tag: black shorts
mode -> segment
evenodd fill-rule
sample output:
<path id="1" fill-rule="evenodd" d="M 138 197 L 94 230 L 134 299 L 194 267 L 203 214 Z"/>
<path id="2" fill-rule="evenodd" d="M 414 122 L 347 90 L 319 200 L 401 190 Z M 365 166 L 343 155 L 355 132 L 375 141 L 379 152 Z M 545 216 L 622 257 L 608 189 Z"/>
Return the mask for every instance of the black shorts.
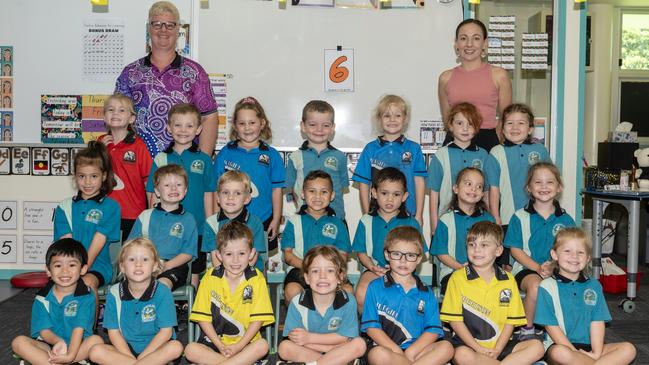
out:
<path id="1" fill-rule="evenodd" d="M 506 265 L 511 265 L 510 260 L 510 249 L 507 247 L 503 246 L 503 251 L 501 255 L 496 258 L 496 264 L 501 267 L 503 267 Z M 501 227 L 503 231 L 503 237 L 505 236 L 508 228 L 508 225 L 502 225 Z"/>
<path id="2" fill-rule="evenodd" d="M 129 343 L 127 343 L 129 349 L 132 355 L 137 359 L 138 357 L 141 353 L 137 353 Z"/>
<path id="3" fill-rule="evenodd" d="M 590 344 L 585 344 L 573 343 L 572 345 L 578 350 L 583 350 L 587 352 L 591 352 L 592 348 Z M 552 343 L 547 349 L 544 355 L 543 360 L 547 362 L 549 359 L 548 357 L 549 351 L 552 347 L 556 345 L 556 344 Z"/>
<path id="4" fill-rule="evenodd" d="M 121 219 L 120 227 L 121 231 L 121 240 L 122 245 L 127 241 L 133 226 L 135 222 L 135 219 Z"/>
<path id="5" fill-rule="evenodd" d="M 206 346 L 212 350 L 217 353 L 220 353 L 219 349 L 216 347 L 214 343 L 210 340 L 208 336 L 204 335 L 202 335 L 197 339 L 197 343 L 201 344 Z"/>
<path id="6" fill-rule="evenodd" d="M 186 284 L 189 271 L 189 268 L 187 264 L 164 271 L 157 276 L 157 279 L 164 278 L 168 279 L 172 284 L 172 291 Z"/>
<path id="7" fill-rule="evenodd" d="M 270 240 L 270 238 L 267 243 L 267 248 L 268 252 L 272 251 L 278 247 L 278 235 L 276 234 L 274 239 Z M 272 213 L 271 216 L 263 222 L 263 227 L 265 232 L 268 232 L 269 227 L 272 220 Z"/>
<path id="8" fill-rule="evenodd" d="M 542 277 L 535 271 L 528 269 L 524 268 L 524 269 L 519 272 L 519 273 L 515 275 L 515 279 L 517 283 L 519 289 L 521 289 L 521 284 L 524 278 L 528 276 L 529 275 L 535 275 L 542 279 Z"/>
<path id="9" fill-rule="evenodd" d="M 512 338 L 514 339 L 510 339 L 504 348 L 499 355 L 497 359 L 497 360 L 502 361 L 503 359 L 511 354 L 514 348 L 520 341 L 516 340 L 518 339 Z M 459 347 L 462 346 L 468 346 L 464 344 L 464 343 L 459 337 L 455 336 L 451 338 L 450 343 L 453 345 L 454 349 Z"/>
<path id="10" fill-rule="evenodd" d="M 284 287 L 285 287 L 290 283 L 296 283 L 303 287 L 302 288 L 306 290 L 308 287 L 307 283 L 305 281 L 300 269 L 296 268 L 292 268 L 287 274 L 285 277 L 284 282 Z"/>
<path id="11" fill-rule="evenodd" d="M 443 277 L 440 282 L 440 294 L 444 295 L 447 288 L 448 282 L 452 274 L 452 273 Z"/>
<path id="12" fill-rule="evenodd" d="M 106 281 L 102 274 L 97 271 L 93 270 L 91 270 L 86 273 L 87 276 L 89 274 L 94 276 L 98 281 L 98 288 L 104 286 L 106 283 Z"/>
<path id="13" fill-rule="evenodd" d="M 191 266 L 191 274 L 199 274 L 205 271 L 206 269 L 207 257 L 207 253 L 201 252 L 202 240 L 202 235 L 199 234 L 197 244 L 197 258 L 192 261 Z"/>

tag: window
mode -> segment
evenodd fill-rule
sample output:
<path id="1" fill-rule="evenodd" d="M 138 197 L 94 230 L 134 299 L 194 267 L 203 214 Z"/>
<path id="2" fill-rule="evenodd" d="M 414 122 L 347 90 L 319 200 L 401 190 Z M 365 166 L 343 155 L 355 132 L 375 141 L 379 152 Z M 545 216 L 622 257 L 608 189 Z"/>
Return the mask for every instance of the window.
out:
<path id="1" fill-rule="evenodd" d="M 649 70 L 649 43 L 649 14 L 635 13 L 622 13 L 622 30 L 620 60 L 620 70 Z"/>

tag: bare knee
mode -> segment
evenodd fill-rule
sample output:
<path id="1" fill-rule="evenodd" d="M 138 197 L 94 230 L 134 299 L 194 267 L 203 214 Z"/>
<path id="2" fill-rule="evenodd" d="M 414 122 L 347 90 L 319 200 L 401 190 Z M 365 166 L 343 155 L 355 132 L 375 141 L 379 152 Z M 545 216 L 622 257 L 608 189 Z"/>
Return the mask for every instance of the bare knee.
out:
<path id="1" fill-rule="evenodd" d="M 569 348 L 565 346 L 555 344 L 548 349 L 548 358 L 559 364 L 566 364 L 570 363 L 573 359 L 574 355 L 573 351 Z"/>
<path id="2" fill-rule="evenodd" d="M 293 349 L 295 345 L 292 341 L 288 340 L 284 340 L 279 344 L 278 349 L 278 353 L 282 359 L 289 360 L 293 358 L 294 352 L 293 354 Z"/>
<path id="3" fill-rule="evenodd" d="M 255 353 L 260 356 L 263 356 L 268 353 L 270 348 L 268 343 L 265 339 L 261 338 L 251 343 L 252 348 L 253 348 Z"/>
<path id="4" fill-rule="evenodd" d="M 636 356 L 637 352 L 636 348 L 632 343 L 628 342 L 623 342 L 619 344 L 621 352 L 623 353 L 625 358 L 628 359 L 629 362 L 633 360 Z"/>
<path id="5" fill-rule="evenodd" d="M 461 346 L 457 348 L 456 347 L 453 358 L 455 363 L 459 365 L 467 364 L 471 364 L 474 362 L 476 353 L 473 350 L 466 346 Z"/>
<path id="6" fill-rule="evenodd" d="M 352 349 L 353 349 L 354 353 L 354 357 L 359 358 L 365 354 L 366 350 L 366 345 L 365 341 L 361 338 L 359 337 L 355 337 L 350 343 Z"/>
<path id="7" fill-rule="evenodd" d="M 96 344 L 89 349 L 88 355 L 91 361 L 96 362 L 104 362 L 105 356 L 107 349 L 107 345 L 103 344 Z"/>
<path id="8" fill-rule="evenodd" d="M 13 351 L 17 353 L 25 348 L 29 343 L 30 338 L 26 336 L 22 335 L 13 339 L 12 342 L 11 346 Z"/>
<path id="9" fill-rule="evenodd" d="M 190 362 L 194 362 L 197 361 L 199 356 L 201 345 L 197 343 L 193 342 L 191 342 L 186 346 L 184 350 L 185 356 Z"/>
<path id="10" fill-rule="evenodd" d="M 392 351 L 384 347 L 380 346 L 376 346 L 369 352 L 368 357 L 369 363 L 373 365 L 378 365 L 389 364 L 393 353 Z"/>
<path id="11" fill-rule="evenodd" d="M 170 289 L 174 288 L 172 283 L 169 279 L 165 278 L 159 278 L 158 281 Z"/>
<path id="12" fill-rule="evenodd" d="M 183 351 L 183 346 L 181 342 L 177 340 L 171 340 L 166 344 L 165 349 L 166 352 L 168 356 L 174 359 L 180 357 Z"/>

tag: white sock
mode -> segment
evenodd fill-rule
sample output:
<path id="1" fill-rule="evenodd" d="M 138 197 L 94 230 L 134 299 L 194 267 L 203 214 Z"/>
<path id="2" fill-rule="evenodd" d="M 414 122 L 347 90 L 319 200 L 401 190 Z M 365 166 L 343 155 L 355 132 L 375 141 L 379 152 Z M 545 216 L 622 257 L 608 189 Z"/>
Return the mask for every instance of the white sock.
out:
<path id="1" fill-rule="evenodd" d="M 317 361 L 313 361 L 312 362 L 308 362 L 304 365 L 317 365 Z"/>

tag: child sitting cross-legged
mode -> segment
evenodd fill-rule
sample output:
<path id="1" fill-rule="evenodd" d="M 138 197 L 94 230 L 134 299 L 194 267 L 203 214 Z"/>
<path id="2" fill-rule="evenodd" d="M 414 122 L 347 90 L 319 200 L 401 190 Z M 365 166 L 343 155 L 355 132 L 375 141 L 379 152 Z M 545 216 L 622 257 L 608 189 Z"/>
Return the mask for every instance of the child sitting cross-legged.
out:
<path id="1" fill-rule="evenodd" d="M 269 349 L 267 341 L 261 338 L 259 332 L 261 327 L 275 321 L 265 278 L 259 270 L 250 265 L 251 258 L 255 255 L 252 233 L 246 224 L 236 221 L 232 221 L 223 225 L 217 234 L 217 249 L 216 254 L 222 265 L 208 269 L 201 281 L 191 315 L 190 320 L 198 322 L 203 334 L 196 343 L 189 343 L 185 349 L 185 357 L 190 363 L 211 364 L 252 364 L 266 356 Z"/>

